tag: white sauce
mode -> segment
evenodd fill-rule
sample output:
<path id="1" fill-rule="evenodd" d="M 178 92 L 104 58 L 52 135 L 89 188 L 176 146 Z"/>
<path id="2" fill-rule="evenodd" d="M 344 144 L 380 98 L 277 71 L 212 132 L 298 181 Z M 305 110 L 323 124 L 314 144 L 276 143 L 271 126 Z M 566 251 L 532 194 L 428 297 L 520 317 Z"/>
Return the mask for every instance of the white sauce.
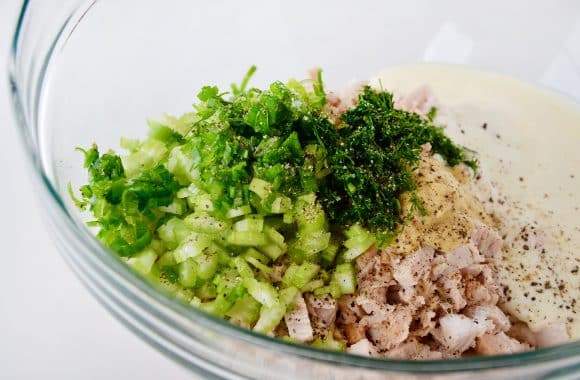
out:
<path id="1" fill-rule="evenodd" d="M 550 323 L 562 321 L 567 323 L 570 336 L 574 339 L 580 338 L 580 275 L 577 270 L 580 263 L 580 196 L 580 107 L 562 97 L 510 78 L 491 73 L 444 65 L 409 65 L 387 68 L 370 83 L 396 93 L 407 93 L 424 84 L 429 85 L 435 94 L 439 111 L 436 122 L 447 126 L 447 134 L 461 144 L 478 152 L 482 178 L 474 184 L 482 189 L 480 196 L 485 201 L 488 212 L 493 212 L 502 222 L 501 233 L 505 235 L 504 256 L 497 259 L 498 279 L 507 289 L 505 307 L 511 314 L 528 323 L 532 329 L 538 330 Z M 534 249 L 533 231 L 544 230 L 544 248 Z M 528 234 L 520 232 L 524 226 L 528 227 Z M 486 184 L 493 184 L 492 192 Z"/>

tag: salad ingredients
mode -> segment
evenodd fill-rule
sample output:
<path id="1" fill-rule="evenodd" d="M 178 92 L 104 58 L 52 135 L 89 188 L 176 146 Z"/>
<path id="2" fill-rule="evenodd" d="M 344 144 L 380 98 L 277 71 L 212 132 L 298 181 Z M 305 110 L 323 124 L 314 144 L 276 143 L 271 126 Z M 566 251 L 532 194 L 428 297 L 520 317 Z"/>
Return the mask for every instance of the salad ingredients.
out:
<path id="1" fill-rule="evenodd" d="M 470 152 L 454 143 L 433 121 L 436 114 L 431 93 L 424 87 L 396 101 L 390 92 L 362 85 L 340 96 L 325 92 L 320 71 L 309 81 L 273 82 L 266 91 L 247 87 L 255 68 L 251 68 L 240 85 L 232 85 L 231 95 L 213 86 L 202 87 L 193 111 L 178 118 L 167 116 L 149 122 L 149 137 L 143 141 L 123 139 L 121 144 L 129 153 L 121 157 L 111 150 L 101 155 L 96 145 L 83 150 L 89 183 L 80 188 L 80 198 L 70 193 L 78 207 L 89 208 L 95 219 L 88 224 L 98 228 L 97 237 L 135 269 L 167 293 L 219 317 L 254 330 L 317 347 L 392 358 L 430 359 L 461 356 L 465 353 L 496 354 L 528 350 L 542 341 L 563 339 L 561 326 L 525 335 L 498 306 L 504 295 L 494 276 L 493 260 L 503 246 L 494 217 L 487 213 L 471 186 L 477 163 Z"/>

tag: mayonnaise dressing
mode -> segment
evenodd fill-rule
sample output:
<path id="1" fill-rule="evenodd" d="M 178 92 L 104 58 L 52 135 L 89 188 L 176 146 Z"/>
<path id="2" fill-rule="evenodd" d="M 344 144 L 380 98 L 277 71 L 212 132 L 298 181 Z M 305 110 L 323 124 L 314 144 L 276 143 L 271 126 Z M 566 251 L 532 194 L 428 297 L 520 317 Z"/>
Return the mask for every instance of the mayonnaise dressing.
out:
<path id="1" fill-rule="evenodd" d="M 437 100 L 438 114 L 435 122 L 447 126 L 446 133 L 457 142 L 475 151 L 480 162 L 479 178 L 474 183 L 474 190 L 485 205 L 487 211 L 500 221 L 499 229 L 505 241 L 502 257 L 496 258 L 497 276 L 506 294 L 504 308 L 536 331 L 553 322 L 566 322 L 571 339 L 580 339 L 580 299 L 580 275 L 577 270 L 580 265 L 580 177 L 580 107 L 562 97 L 517 80 L 491 73 L 451 66 L 426 64 L 399 66 L 386 69 L 371 81 L 371 85 L 397 93 L 405 94 L 422 85 L 430 86 Z"/>

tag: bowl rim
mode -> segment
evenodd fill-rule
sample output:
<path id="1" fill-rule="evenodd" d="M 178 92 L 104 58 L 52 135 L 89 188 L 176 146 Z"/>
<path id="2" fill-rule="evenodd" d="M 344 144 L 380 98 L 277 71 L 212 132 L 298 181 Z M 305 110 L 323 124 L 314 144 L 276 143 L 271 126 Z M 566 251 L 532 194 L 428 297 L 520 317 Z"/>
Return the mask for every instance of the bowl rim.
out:
<path id="1" fill-rule="evenodd" d="M 217 334 L 282 353 L 341 366 L 350 366 L 364 369 L 396 372 L 431 373 L 447 373 L 508 368 L 545 363 L 580 357 L 580 340 L 556 346 L 508 355 L 483 356 L 455 359 L 429 360 L 406 360 L 364 357 L 341 352 L 330 351 L 288 342 L 246 329 L 192 307 L 188 307 L 158 291 L 143 278 L 134 272 L 111 251 L 104 247 L 88 229 L 73 217 L 65 205 L 64 199 L 59 192 L 42 163 L 40 148 L 34 140 L 33 135 L 36 131 L 36 119 L 28 117 L 25 107 L 26 100 L 16 74 L 18 65 L 19 45 L 30 1 L 24 0 L 16 26 L 9 55 L 8 71 L 13 111 L 16 116 L 16 126 L 29 163 L 33 169 L 34 179 L 41 183 L 42 195 L 46 197 L 58 214 L 54 218 L 58 219 L 80 246 L 97 260 L 98 264 L 132 286 L 139 293 L 155 302 L 154 307 L 163 307 L 183 318 L 208 329 Z M 63 32 L 66 25 L 77 24 L 98 0 L 85 0 L 83 5 L 74 9 L 74 13 L 68 17 L 46 55 L 36 86 L 36 90 L 32 95 L 36 97 L 35 108 L 32 112 L 37 112 L 39 100 L 43 95 L 51 62 L 58 53 L 56 46 L 64 47 L 74 28 L 67 35 Z"/>

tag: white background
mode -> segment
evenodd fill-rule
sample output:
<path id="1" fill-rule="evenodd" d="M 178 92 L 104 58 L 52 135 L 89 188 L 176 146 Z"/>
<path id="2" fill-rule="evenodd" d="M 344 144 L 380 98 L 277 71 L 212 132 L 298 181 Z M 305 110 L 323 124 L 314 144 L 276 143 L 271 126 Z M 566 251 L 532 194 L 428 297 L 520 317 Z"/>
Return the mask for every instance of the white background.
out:
<path id="1" fill-rule="evenodd" d="M 193 377 L 182 368 L 155 351 L 130 332 L 105 311 L 81 285 L 60 257 L 39 215 L 38 208 L 43 206 L 37 202 L 28 175 L 10 104 L 6 68 L 9 45 L 19 8 L 20 1 L 0 0 L 0 202 L 2 206 L 0 213 L 0 287 L 0 380 L 39 379 L 79 380 L 100 379 L 189 379 Z"/>

